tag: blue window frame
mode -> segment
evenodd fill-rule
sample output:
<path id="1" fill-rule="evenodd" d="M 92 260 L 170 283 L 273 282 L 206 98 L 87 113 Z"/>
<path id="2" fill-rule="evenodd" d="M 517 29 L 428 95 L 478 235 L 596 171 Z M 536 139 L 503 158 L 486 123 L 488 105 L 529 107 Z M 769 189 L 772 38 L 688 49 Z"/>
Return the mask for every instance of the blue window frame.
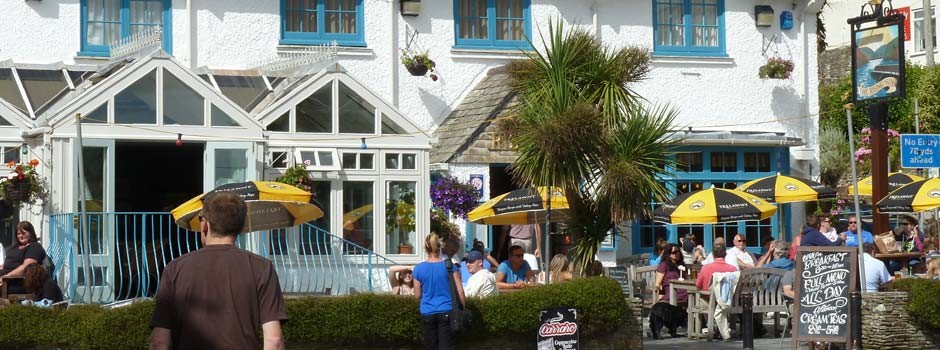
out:
<path id="1" fill-rule="evenodd" d="M 363 0 L 281 0 L 281 44 L 311 45 L 316 44 L 325 44 L 335 41 L 341 46 L 366 46 L 364 35 L 364 13 Z"/>
<path id="2" fill-rule="evenodd" d="M 725 43 L 724 8 L 724 0 L 653 0 L 654 54 L 681 56 L 726 56 Z"/>
<path id="3" fill-rule="evenodd" d="M 530 0 L 454 0 L 455 48 L 501 49 L 531 49 L 527 38 L 531 38 L 531 25 Z"/>
<path id="4" fill-rule="evenodd" d="M 730 147 L 691 147 L 677 151 L 675 165 L 666 171 L 670 176 L 662 180 L 671 196 L 713 187 L 732 189 L 750 180 L 775 174 L 779 171 L 786 173 L 789 169 L 788 152 L 786 148 Z M 711 247 L 714 237 L 732 238 L 736 233 L 744 234 L 748 250 L 756 253 L 761 251 L 761 243 L 770 238 L 790 238 L 779 233 L 778 215 L 764 220 L 707 225 L 669 225 L 655 222 L 645 217 L 633 223 L 633 249 L 634 253 L 651 252 L 656 239 L 661 238 L 674 243 L 687 234 L 695 234 L 697 244 Z M 789 206 L 783 206 L 784 223 L 789 216 Z M 659 204 L 652 204 L 651 208 L 656 209 Z"/>
<path id="5" fill-rule="evenodd" d="M 156 28 L 162 29 L 162 40 L 163 50 L 172 54 L 172 45 L 171 0 L 81 0 L 81 51 L 77 54 L 87 56 L 109 56 L 111 44 L 120 39 Z"/>

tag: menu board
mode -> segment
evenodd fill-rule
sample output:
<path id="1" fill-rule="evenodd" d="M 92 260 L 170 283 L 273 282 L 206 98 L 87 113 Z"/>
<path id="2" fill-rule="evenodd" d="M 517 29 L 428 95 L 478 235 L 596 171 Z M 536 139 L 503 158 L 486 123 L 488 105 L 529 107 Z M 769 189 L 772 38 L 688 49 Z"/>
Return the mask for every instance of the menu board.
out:
<path id="1" fill-rule="evenodd" d="M 569 307 L 559 307 L 540 311 L 540 325 L 537 336 L 537 350 L 575 350 L 579 349 L 579 327 L 577 321 L 577 310 Z"/>
<path id="2" fill-rule="evenodd" d="M 851 332 L 852 317 L 850 301 L 850 293 L 856 289 L 856 278 L 858 259 L 856 249 L 847 247 L 800 247 L 796 257 L 796 265 L 794 285 L 796 313 L 793 318 L 795 325 L 793 347 L 801 341 L 841 342 L 848 343 Z"/>
<path id="3" fill-rule="evenodd" d="M 619 285 L 621 286 L 622 292 L 625 296 L 632 296 L 631 283 L 628 268 L 624 267 L 609 267 L 608 270 L 608 276 L 618 282 Z"/>

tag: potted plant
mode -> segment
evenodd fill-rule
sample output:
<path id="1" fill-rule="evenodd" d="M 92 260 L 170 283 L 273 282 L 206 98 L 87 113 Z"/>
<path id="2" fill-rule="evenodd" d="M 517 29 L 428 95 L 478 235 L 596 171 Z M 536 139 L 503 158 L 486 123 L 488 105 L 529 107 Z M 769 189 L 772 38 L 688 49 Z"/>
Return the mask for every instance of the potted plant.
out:
<path id="1" fill-rule="evenodd" d="M 759 68 L 759 77 L 762 79 L 789 79 L 791 74 L 794 69 L 794 64 L 791 60 L 775 57 L 770 57 L 764 65 Z"/>
<path id="2" fill-rule="evenodd" d="M 305 164 L 297 164 L 292 167 L 288 168 L 284 175 L 277 178 L 275 181 L 291 185 L 307 192 L 311 192 L 313 182 L 308 173 Z"/>
<path id="3" fill-rule="evenodd" d="M 36 171 L 36 166 L 40 165 L 38 160 L 34 159 L 25 164 L 17 164 L 11 161 L 6 165 L 13 170 L 4 178 L 0 179 L 0 195 L 7 204 L 15 208 L 21 207 L 24 203 L 29 204 L 34 204 L 39 200 L 45 198 L 47 192 L 45 188 L 43 180 Z"/>
<path id="4" fill-rule="evenodd" d="M 414 232 L 416 220 L 415 215 L 415 194 L 413 190 L 409 189 L 404 189 L 400 194 L 399 199 L 389 201 L 386 206 L 386 232 L 389 236 L 397 232 L 399 240 L 398 251 L 399 254 L 413 254 L 413 246 L 408 240 L 410 233 Z"/>
<path id="5" fill-rule="evenodd" d="M 430 72 L 429 76 L 433 81 L 437 81 L 438 78 L 435 72 L 435 62 L 428 57 L 428 52 L 426 51 L 422 53 L 413 53 L 403 49 L 401 57 L 401 62 L 406 68 L 412 76 L 424 76 Z"/>
<path id="6" fill-rule="evenodd" d="M 441 209 L 457 218 L 466 218 L 468 213 L 478 205 L 479 196 L 476 190 L 471 184 L 462 182 L 453 177 L 446 177 L 432 184 L 430 191 L 430 195 L 434 206 Z"/>

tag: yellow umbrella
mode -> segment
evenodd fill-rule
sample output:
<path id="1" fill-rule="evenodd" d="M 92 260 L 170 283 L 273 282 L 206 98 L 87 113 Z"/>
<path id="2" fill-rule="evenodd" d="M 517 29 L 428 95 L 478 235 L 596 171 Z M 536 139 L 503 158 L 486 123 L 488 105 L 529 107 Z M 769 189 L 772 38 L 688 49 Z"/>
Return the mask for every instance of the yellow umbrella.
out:
<path id="1" fill-rule="evenodd" d="M 474 223 L 491 225 L 538 224 L 545 223 L 548 201 L 548 187 L 518 189 L 492 198 L 468 213 L 468 220 Z M 553 187 L 551 193 L 551 221 L 562 221 L 566 218 L 569 205 L 563 191 L 557 187 Z"/>
<path id="2" fill-rule="evenodd" d="M 373 210 L 373 204 L 368 204 L 363 206 L 356 208 L 348 212 L 343 214 L 343 227 L 350 230 L 353 229 L 353 224 L 364 216 L 369 213 Z"/>
<path id="3" fill-rule="evenodd" d="M 203 206 L 202 199 L 208 194 L 220 192 L 233 192 L 244 199 L 248 208 L 245 225 L 240 232 L 249 232 L 290 227 L 322 217 L 324 214 L 320 208 L 310 202 L 312 194 L 286 184 L 275 182 L 250 181 L 246 182 L 223 185 L 211 191 L 189 200 L 171 211 L 176 224 L 185 229 L 198 232 L 200 228 L 199 215 Z"/>
<path id="4" fill-rule="evenodd" d="M 907 184 L 918 181 L 924 180 L 924 178 L 916 175 L 899 172 L 888 174 L 888 192 L 891 192 Z M 872 189 L 873 177 L 870 176 L 858 181 L 859 189 L 859 195 L 868 196 L 872 196 Z M 855 191 L 854 186 L 849 186 L 848 191 L 848 195 L 854 195 Z"/>
<path id="5" fill-rule="evenodd" d="M 710 224 L 748 220 L 762 220 L 773 216 L 776 211 L 777 207 L 758 197 L 744 192 L 713 187 L 709 189 L 682 194 L 665 203 L 653 213 L 654 221 L 676 224 Z"/>
<path id="6" fill-rule="evenodd" d="M 933 178 L 914 182 L 903 186 L 890 193 L 877 203 L 878 212 L 883 214 L 888 213 L 905 213 L 916 212 L 940 208 L 940 178 Z"/>

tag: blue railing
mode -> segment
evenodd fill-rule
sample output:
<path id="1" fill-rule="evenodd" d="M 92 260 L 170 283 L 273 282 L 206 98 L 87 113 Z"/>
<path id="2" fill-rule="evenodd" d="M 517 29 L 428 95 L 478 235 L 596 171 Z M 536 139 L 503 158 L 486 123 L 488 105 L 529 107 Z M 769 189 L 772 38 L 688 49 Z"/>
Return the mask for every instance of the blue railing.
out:
<path id="1" fill-rule="evenodd" d="M 89 235 L 86 249 L 78 213 L 51 214 L 48 251 L 56 266 L 55 276 L 67 297 L 74 302 L 95 303 L 106 303 L 120 300 L 153 296 L 157 290 L 161 274 L 166 265 L 175 258 L 202 247 L 198 233 L 182 229 L 175 225 L 170 214 L 163 212 L 110 212 L 86 214 Z M 237 244 L 240 248 L 254 252 L 272 261 L 278 274 L 282 292 L 286 294 L 324 294 L 341 295 L 359 292 L 381 292 L 390 290 L 387 273 L 394 261 L 309 224 L 304 224 L 299 227 L 288 229 L 255 232 L 240 235 Z"/>

